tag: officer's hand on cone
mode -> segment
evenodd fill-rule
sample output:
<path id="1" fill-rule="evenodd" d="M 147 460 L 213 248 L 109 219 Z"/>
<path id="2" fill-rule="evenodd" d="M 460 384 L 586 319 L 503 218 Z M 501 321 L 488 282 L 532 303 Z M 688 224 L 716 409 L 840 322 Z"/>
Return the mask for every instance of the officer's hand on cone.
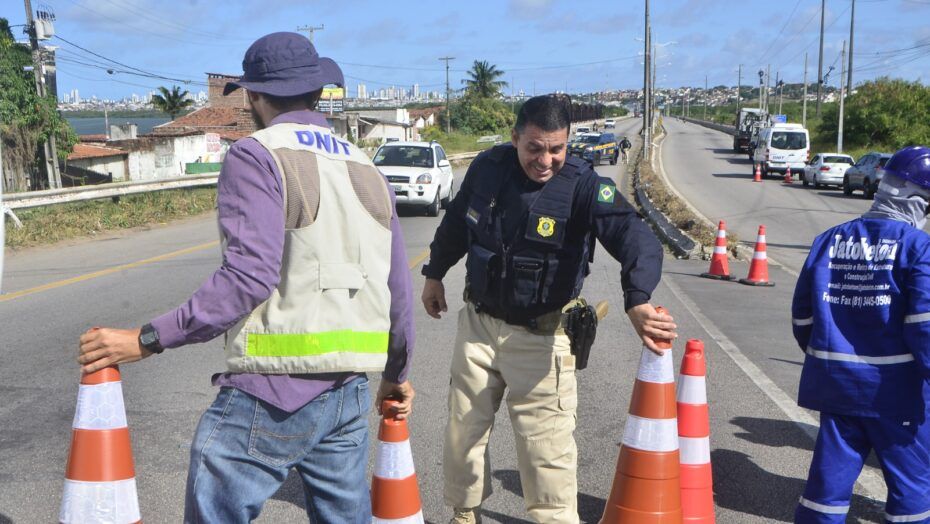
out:
<path id="1" fill-rule="evenodd" d="M 437 319 L 441 318 L 440 312 L 447 312 L 444 286 L 441 280 L 427 278 L 423 289 L 422 300 L 427 313 L 432 317 Z"/>
<path id="2" fill-rule="evenodd" d="M 113 365 L 138 361 L 153 354 L 139 344 L 140 329 L 125 330 L 106 328 L 91 328 L 80 337 L 80 345 L 78 362 L 82 365 L 81 369 L 83 373 L 88 374 Z"/>
<path id="3" fill-rule="evenodd" d="M 665 351 L 656 345 L 655 340 L 672 340 L 678 337 L 676 332 L 677 326 L 670 315 L 658 313 L 650 303 L 645 303 L 628 309 L 627 314 L 634 328 L 648 349 L 657 354 L 661 355 Z"/>
<path id="4" fill-rule="evenodd" d="M 382 403 L 384 399 L 396 400 L 398 403 L 394 405 L 393 409 L 397 419 L 400 420 L 406 419 L 412 410 L 412 401 L 415 395 L 415 391 L 409 381 L 398 384 L 382 379 L 376 399 L 376 404 L 379 415 L 383 415 L 382 410 Z"/>

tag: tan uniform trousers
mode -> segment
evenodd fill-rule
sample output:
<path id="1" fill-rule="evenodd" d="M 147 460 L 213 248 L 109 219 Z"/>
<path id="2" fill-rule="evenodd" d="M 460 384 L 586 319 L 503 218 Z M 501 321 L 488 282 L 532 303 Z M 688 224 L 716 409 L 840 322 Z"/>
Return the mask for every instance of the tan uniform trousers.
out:
<path id="1" fill-rule="evenodd" d="M 483 313 L 477 313 L 472 304 L 467 304 L 459 313 L 457 338 L 454 349 L 449 396 L 449 417 L 446 429 L 443 460 L 445 502 L 450 506 L 469 508 L 479 506 L 492 493 L 488 442 L 495 416 L 506 390 L 507 405 L 514 433 L 521 482 L 526 508 L 531 518 L 538 523 L 578 523 L 576 466 L 577 450 L 573 435 L 575 426 L 577 397 L 575 374 L 575 357 L 571 355 L 569 339 L 561 330 L 545 332 L 512 325 Z"/>

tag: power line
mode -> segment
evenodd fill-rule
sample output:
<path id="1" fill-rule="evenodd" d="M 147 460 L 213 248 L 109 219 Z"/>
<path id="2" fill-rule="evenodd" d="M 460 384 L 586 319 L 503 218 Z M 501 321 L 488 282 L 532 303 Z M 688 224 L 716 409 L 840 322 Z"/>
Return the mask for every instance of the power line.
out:
<path id="1" fill-rule="evenodd" d="M 776 36 L 769 45 L 767 49 L 763 52 L 759 60 L 760 62 L 764 62 L 768 53 L 777 42 L 779 38 L 783 33 L 785 29 L 790 22 L 801 1 L 802 0 L 797 0 L 791 12 L 785 20 L 783 25 Z"/>

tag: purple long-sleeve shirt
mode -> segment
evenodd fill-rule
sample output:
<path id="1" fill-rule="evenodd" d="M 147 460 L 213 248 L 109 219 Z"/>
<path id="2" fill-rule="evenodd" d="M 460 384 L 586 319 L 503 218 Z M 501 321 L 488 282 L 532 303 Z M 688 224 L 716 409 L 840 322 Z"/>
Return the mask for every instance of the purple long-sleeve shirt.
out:
<path id="1" fill-rule="evenodd" d="M 218 182 L 218 218 L 220 230 L 227 241 L 221 266 L 194 293 L 188 301 L 177 308 L 150 321 L 164 347 L 171 348 L 210 340 L 224 333 L 268 298 L 279 283 L 285 234 L 285 216 L 281 175 L 269 152 L 254 139 L 246 137 L 232 145 L 227 153 Z M 388 360 L 382 378 L 397 384 L 407 379 L 414 343 L 412 285 L 400 223 L 395 210 L 391 221 L 392 241 L 390 270 L 388 283 L 391 294 Z M 222 373 L 213 376 L 213 385 L 235 387 L 288 412 L 295 411 L 324 392 L 336 387 L 357 374 L 345 373 L 288 375 L 239 373 Z M 328 128 L 329 124 L 321 114 L 309 111 L 283 113 L 272 120 L 271 125 L 282 123 L 311 124 Z M 393 191 L 389 191 L 393 203 Z"/>

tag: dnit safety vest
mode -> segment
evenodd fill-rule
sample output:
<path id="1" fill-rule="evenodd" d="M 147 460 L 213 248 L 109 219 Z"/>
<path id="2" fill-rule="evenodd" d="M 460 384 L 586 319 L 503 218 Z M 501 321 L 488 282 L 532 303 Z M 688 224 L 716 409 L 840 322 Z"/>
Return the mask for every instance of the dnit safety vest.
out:
<path id="1" fill-rule="evenodd" d="M 354 146 L 335 137 L 326 128 L 299 124 L 278 124 L 250 135 L 270 152 L 283 179 L 285 210 L 285 242 L 279 283 L 269 298 L 227 333 L 226 356 L 229 371 L 271 374 L 381 371 L 386 363 L 390 322 L 390 291 L 388 285 L 392 234 L 389 227 L 393 209 L 384 179 L 366 156 Z"/>
<path id="2" fill-rule="evenodd" d="M 474 172 L 479 177 L 472 186 L 473 193 L 465 216 L 470 238 L 466 263 L 468 294 L 471 301 L 507 312 L 516 324 L 561 308 L 580 293 L 591 253 L 590 234 L 584 224 L 573 224 L 571 220 L 576 185 L 583 176 L 596 176 L 587 162 L 569 157 L 560 171 L 540 189 L 525 215 L 525 225 L 517 228 L 516 238 L 503 238 L 501 214 L 512 210 L 499 209 L 498 197 L 503 181 L 512 172 L 515 152 L 511 145 L 496 146 L 486 155 L 488 168 Z M 524 176 L 515 172 L 512 176 Z"/>
<path id="3" fill-rule="evenodd" d="M 816 238 L 798 280 L 792 307 L 794 335 L 806 355 L 801 377 L 798 404 L 806 408 L 843 415 L 873 417 L 921 417 L 930 398 L 930 246 L 930 236 L 906 223 L 887 219 L 860 218 L 832 228 Z"/>

